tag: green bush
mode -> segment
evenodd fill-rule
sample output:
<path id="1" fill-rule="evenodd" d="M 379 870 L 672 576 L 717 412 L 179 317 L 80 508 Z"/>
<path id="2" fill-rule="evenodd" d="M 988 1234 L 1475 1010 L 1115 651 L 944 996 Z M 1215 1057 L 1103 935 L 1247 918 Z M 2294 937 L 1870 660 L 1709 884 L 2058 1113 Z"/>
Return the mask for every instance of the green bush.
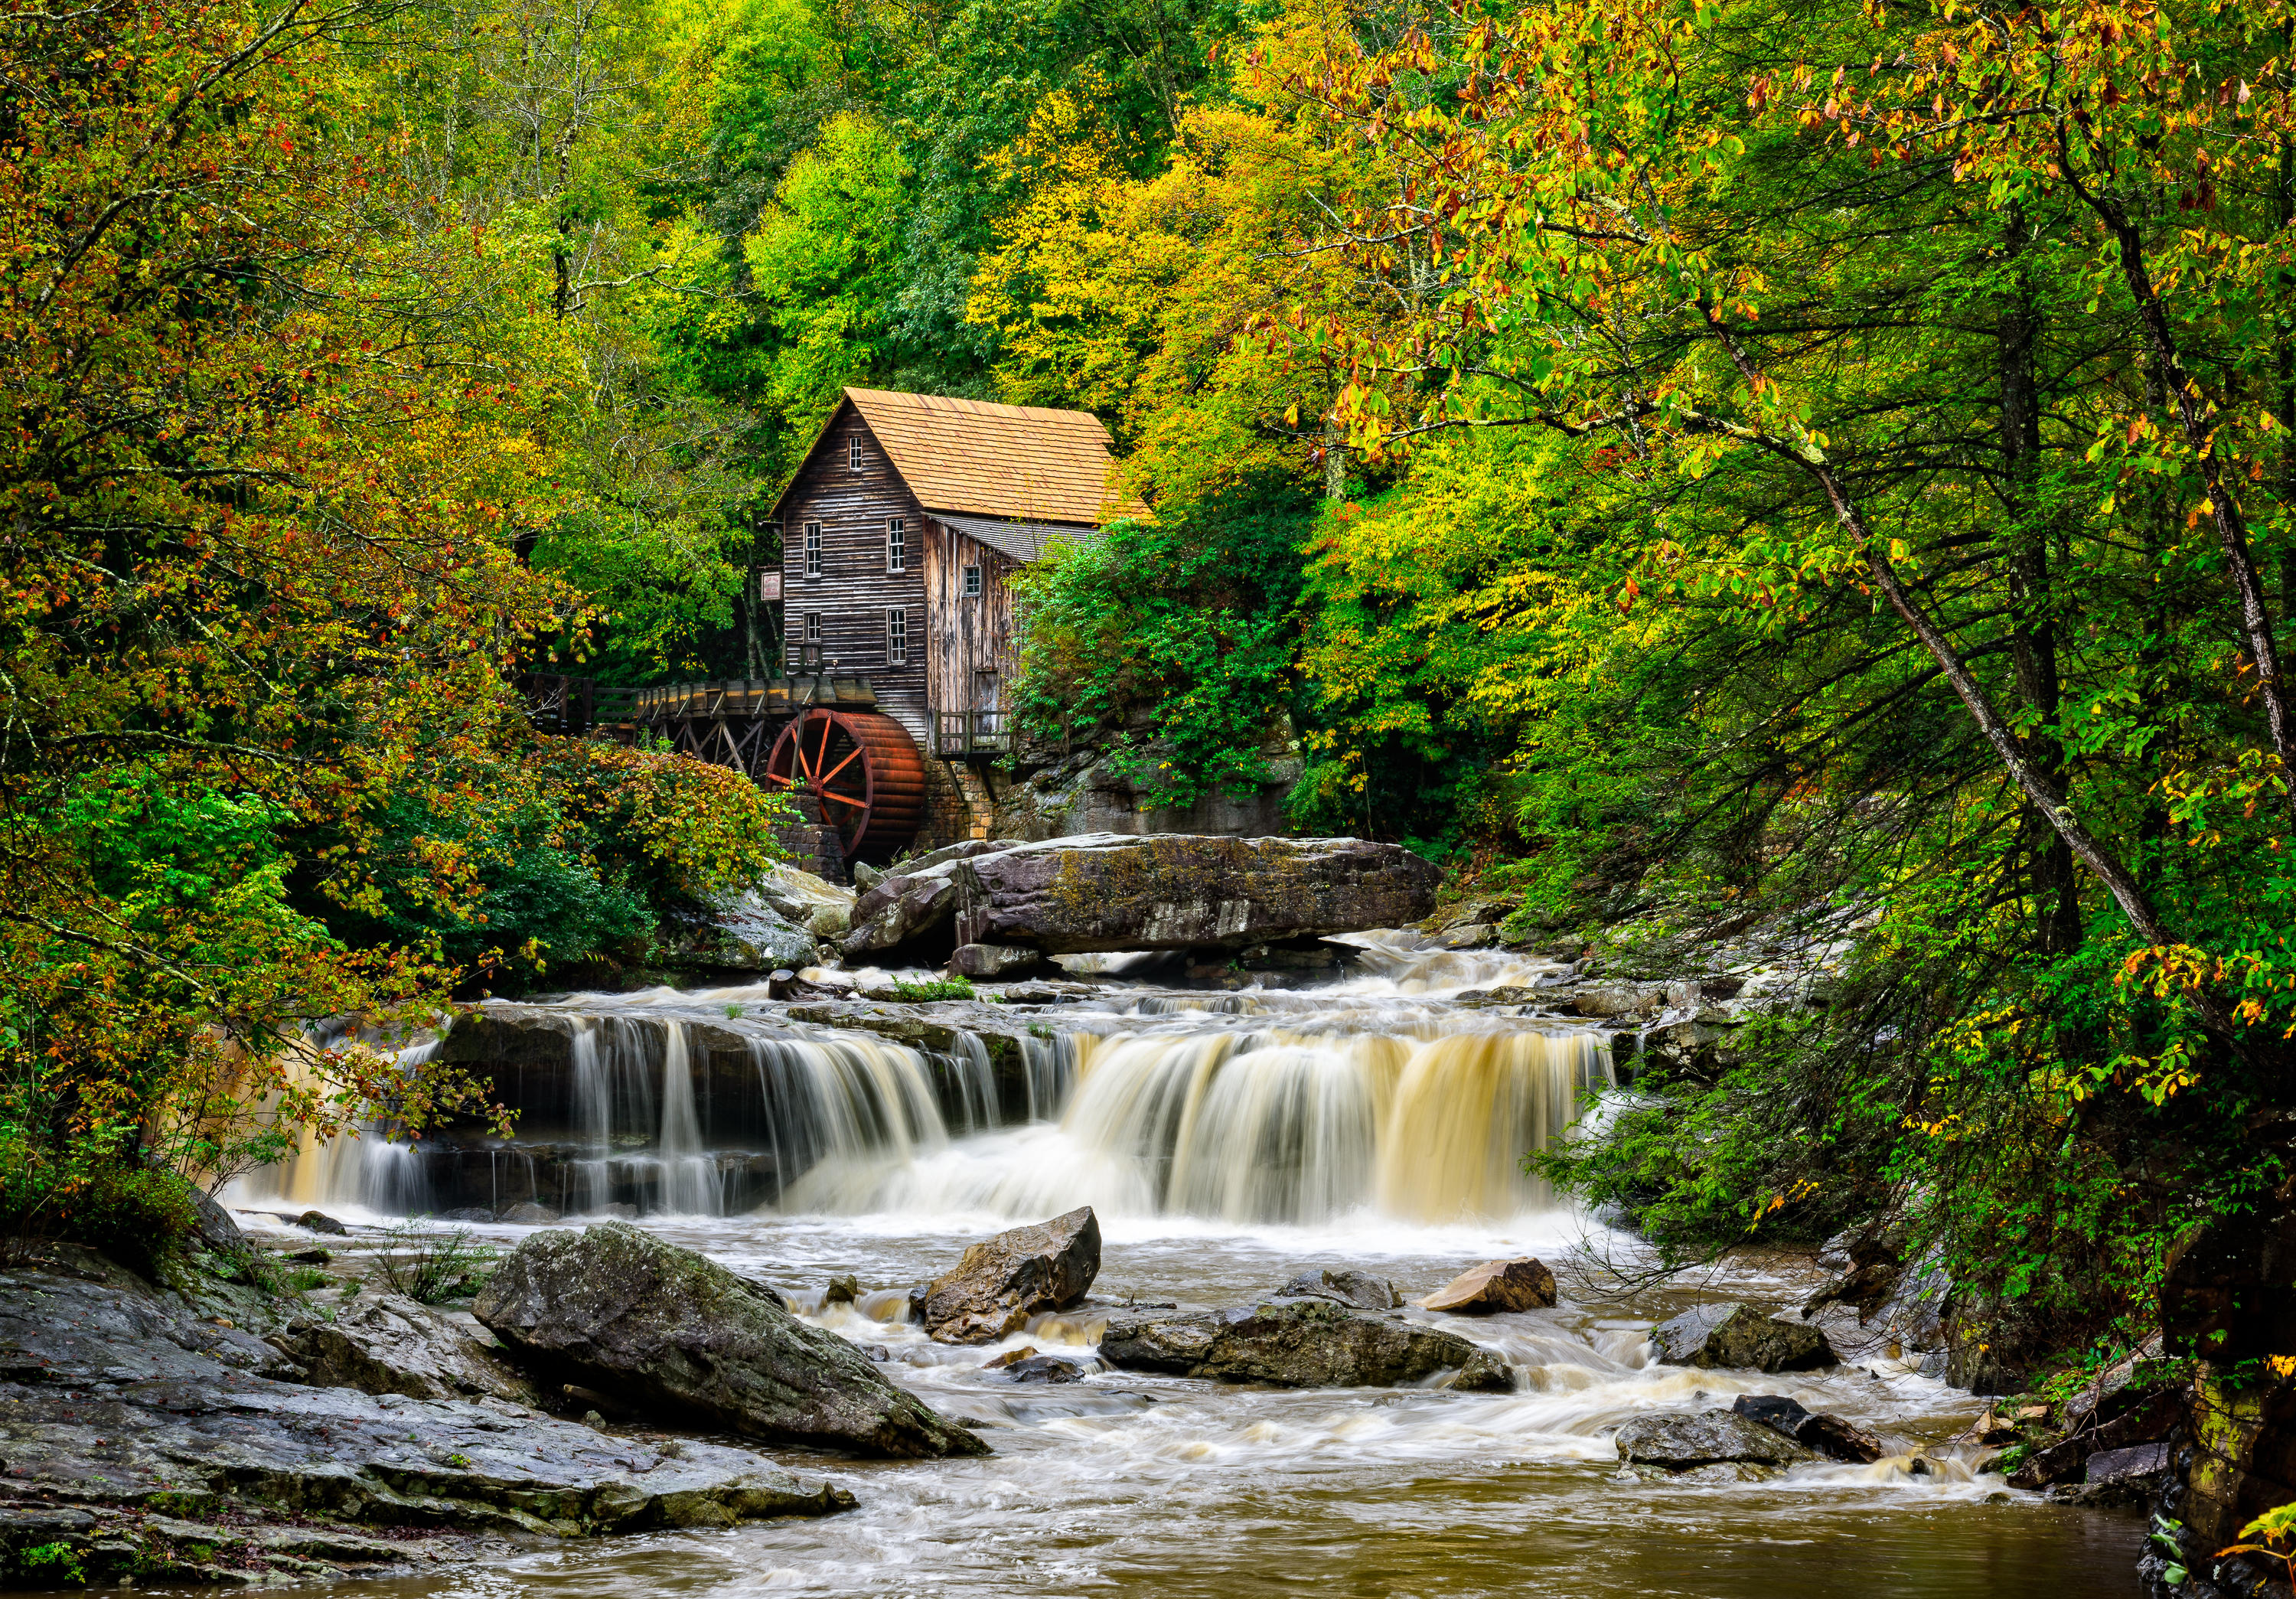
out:
<path id="1" fill-rule="evenodd" d="M 83 1245 L 146 1275 L 194 1231 L 199 1218 L 191 1184 L 174 1171 L 107 1162 L 81 1165 L 43 1153 L 18 1140 L 0 1149 L 6 1168 L 0 1172 L 0 1230 L 19 1242 L 53 1239 Z"/>

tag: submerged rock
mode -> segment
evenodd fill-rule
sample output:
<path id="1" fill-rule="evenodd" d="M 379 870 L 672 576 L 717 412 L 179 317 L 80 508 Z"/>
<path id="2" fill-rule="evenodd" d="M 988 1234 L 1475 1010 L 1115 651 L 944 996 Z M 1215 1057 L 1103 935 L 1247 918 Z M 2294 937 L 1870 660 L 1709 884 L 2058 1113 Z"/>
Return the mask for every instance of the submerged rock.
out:
<path id="1" fill-rule="evenodd" d="M 453 1553 L 456 1536 L 509 1533 L 565 1537 L 651 1528 L 724 1526 L 749 1517 L 821 1513 L 851 1505 L 849 1493 L 801 1480 L 750 1451 L 693 1442 L 665 1452 L 495 1398 L 427 1400 L 275 1380 L 286 1357 L 248 1334 L 196 1317 L 186 1302 L 82 1251 L 55 1263 L 0 1270 L 0 1447 L 9 1469 L 0 1482 L 0 1543 L 62 1544 L 95 1581 L 127 1573 L 240 1582 L 400 1567 L 432 1554 L 419 1529 L 443 1529 Z M 363 1521 L 393 1529 L 389 1541 L 323 1524 Z"/>
<path id="2" fill-rule="evenodd" d="M 1472 1315 L 1552 1308 L 1556 1302 L 1556 1285 L 1552 1272 L 1535 1258 L 1488 1261 L 1463 1274 L 1420 1302 L 1424 1309 Z"/>
<path id="3" fill-rule="evenodd" d="M 1004 1368 L 1010 1378 L 1017 1382 L 1034 1382 L 1052 1383 L 1070 1383 L 1082 1381 L 1087 1374 L 1084 1367 L 1074 1362 L 1058 1357 L 1034 1355 Z"/>
<path id="4" fill-rule="evenodd" d="M 1021 1327 L 1031 1314 L 1070 1307 L 1083 1299 L 1099 1270 L 1101 1238 L 1095 1215 L 1090 1207 L 1084 1207 L 1040 1224 L 1012 1229 L 969 1247 L 957 1266 L 929 1284 L 917 1306 L 918 1316 L 935 1341 L 957 1344 L 988 1342 Z"/>
<path id="5" fill-rule="evenodd" d="M 294 1225 L 304 1230 L 326 1235 L 347 1236 L 349 1231 L 343 1223 L 316 1210 L 309 1210 L 294 1218 Z"/>
<path id="6" fill-rule="evenodd" d="M 1051 840 L 975 856 L 957 870 L 964 898 L 956 925 L 956 942 L 1030 946 L 1050 954 L 1163 949 L 1238 949 L 1267 942 L 1403 925 L 1431 910 L 1439 869 L 1398 846 L 1347 838 L 1307 839 L 1097 833 Z"/>
<path id="7" fill-rule="evenodd" d="M 1651 1336 L 1660 1360 L 1668 1364 L 1712 1369 L 1752 1369 L 1768 1373 L 1810 1370 L 1840 1363 L 1824 1332 L 1801 1323 L 1768 1316 L 1741 1302 L 1698 1306 L 1654 1328 Z"/>
<path id="8" fill-rule="evenodd" d="M 1300 1271 L 1276 1292 L 1280 1298 L 1320 1298 L 1365 1309 L 1385 1310 L 1400 1307 L 1404 1301 L 1389 1279 L 1355 1269 L 1316 1268 Z"/>
<path id="9" fill-rule="evenodd" d="M 1665 1413 L 1636 1418 L 1620 1428 L 1615 1439 L 1621 1461 L 1677 1472 L 1710 1464 L 1741 1464 L 1783 1467 L 1812 1460 L 1812 1453 L 1763 1423 L 1730 1410 L 1712 1408 L 1695 1413 Z"/>
<path id="10" fill-rule="evenodd" d="M 985 1454 L 984 1442 L 887 1381 L 853 1343 L 797 1319 L 722 1266 L 617 1221 L 580 1232 L 548 1231 L 531 1235 L 506 1258 L 473 1308 L 478 1319 L 521 1357 L 547 1374 L 650 1408 L 690 1415 L 742 1434 L 901 1458 Z"/>
<path id="11" fill-rule="evenodd" d="M 1271 1299 L 1230 1309 L 1154 1316 L 1111 1316 L 1100 1345 L 1101 1357 L 1112 1366 L 1195 1377 L 1295 1386 L 1392 1386 L 1425 1380 L 1448 1369 L 1458 1374 L 1450 1386 L 1472 1390 L 1511 1388 L 1506 1364 L 1457 1334 L 1413 1323 L 1398 1316 L 1373 1314 L 1321 1298 Z"/>
<path id="12" fill-rule="evenodd" d="M 365 1294 L 337 1310 L 332 1321 L 308 1316 L 295 1320 L 267 1341 L 302 1366 L 304 1382 L 319 1386 L 352 1388 L 369 1394 L 397 1394 L 421 1399 L 444 1399 L 485 1395 L 529 1404 L 537 1398 L 532 1386 L 468 1332 L 414 1300 L 395 1293 Z"/>
<path id="13" fill-rule="evenodd" d="M 1765 1425 L 1817 1454 L 1852 1464 L 1872 1464 L 1888 1452 L 1877 1436 L 1841 1417 L 1826 1413 L 1813 1413 L 1788 1396 L 1740 1396 L 1732 1406 L 1733 1412 Z"/>

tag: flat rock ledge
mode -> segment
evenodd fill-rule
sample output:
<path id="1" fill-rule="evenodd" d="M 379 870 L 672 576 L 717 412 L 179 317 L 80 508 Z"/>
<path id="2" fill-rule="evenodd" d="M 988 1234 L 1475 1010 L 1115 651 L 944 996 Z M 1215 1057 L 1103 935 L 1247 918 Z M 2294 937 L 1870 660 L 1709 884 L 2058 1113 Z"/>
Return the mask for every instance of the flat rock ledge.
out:
<path id="1" fill-rule="evenodd" d="M 1389 1387 L 1423 1382 L 1447 1372 L 1454 1374 L 1447 1386 L 1463 1390 L 1503 1391 L 1513 1388 L 1511 1371 L 1501 1358 L 1456 1334 L 1409 1321 L 1398 1312 L 1375 1313 L 1323 1298 L 1275 1297 L 1227 1309 L 1168 1315 L 1111 1316 L 1099 1345 L 1102 1359 L 1113 1367 L 1185 1376 L 1296 1387 L 1356 1386 Z"/>
<path id="2" fill-rule="evenodd" d="M 718 1527 L 762 1517 L 822 1514 L 851 1506 L 849 1493 L 801 1480 L 750 1451 L 693 1441 L 654 1445 L 613 1436 L 499 1398 L 426 1400 L 283 1380 L 298 1369 L 283 1353 L 242 1332 L 199 1318 L 184 1301 L 85 1251 L 56 1250 L 57 1259 L 0 1271 L 0 1578 L 12 1585 L 113 1581 L 121 1577 L 258 1586 L 355 1572 L 382 1574 L 479 1554 L 507 1536 L 573 1537 L 660 1528 Z"/>

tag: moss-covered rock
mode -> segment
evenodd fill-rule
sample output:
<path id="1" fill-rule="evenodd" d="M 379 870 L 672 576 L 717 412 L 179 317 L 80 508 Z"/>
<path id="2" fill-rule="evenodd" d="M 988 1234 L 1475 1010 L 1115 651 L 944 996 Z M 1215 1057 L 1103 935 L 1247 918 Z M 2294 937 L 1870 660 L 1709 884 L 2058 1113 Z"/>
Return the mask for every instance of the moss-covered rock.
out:
<path id="1" fill-rule="evenodd" d="M 625 1223 L 608 1223 L 581 1232 L 551 1231 L 532 1234 L 504 1259 L 473 1308 L 478 1319 L 530 1365 L 657 1414 L 691 1418 L 746 1435 L 848 1449 L 874 1456 L 913 1457 L 987 1454 L 987 1446 L 968 1429 L 947 1420 L 886 1379 L 855 1345 L 789 1315 L 773 1298 L 696 1251 L 679 1248 Z"/>

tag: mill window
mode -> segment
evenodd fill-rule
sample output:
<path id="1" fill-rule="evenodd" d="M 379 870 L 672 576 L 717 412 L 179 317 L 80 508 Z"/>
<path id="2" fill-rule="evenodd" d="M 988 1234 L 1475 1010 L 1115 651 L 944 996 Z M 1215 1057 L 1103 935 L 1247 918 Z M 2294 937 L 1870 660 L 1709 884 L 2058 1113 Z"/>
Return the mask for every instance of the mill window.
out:
<path id="1" fill-rule="evenodd" d="M 980 595 L 983 590 L 982 570 L 980 565 L 968 565 L 962 568 L 961 586 L 961 594 L 969 597 Z"/>
<path id="2" fill-rule="evenodd" d="M 857 432 L 849 439 L 849 460 L 850 471 L 861 472 L 865 466 L 865 450 L 862 437 Z"/>
<path id="3" fill-rule="evenodd" d="M 806 643 L 817 644 L 822 641 L 822 619 L 820 613 L 811 612 L 804 615 L 804 639 Z"/>
<path id="4" fill-rule="evenodd" d="M 818 521 L 805 523 L 804 535 L 804 573 L 808 578 L 817 578 L 822 575 L 823 546 L 823 525 Z"/>
<path id="5" fill-rule="evenodd" d="M 906 529 L 905 519 L 897 517 L 889 519 L 887 525 L 887 571 L 898 573 L 906 571 Z"/>
<path id="6" fill-rule="evenodd" d="M 907 664 L 907 630 L 906 608 L 891 608 L 887 611 L 887 651 L 889 665 L 898 666 Z"/>

